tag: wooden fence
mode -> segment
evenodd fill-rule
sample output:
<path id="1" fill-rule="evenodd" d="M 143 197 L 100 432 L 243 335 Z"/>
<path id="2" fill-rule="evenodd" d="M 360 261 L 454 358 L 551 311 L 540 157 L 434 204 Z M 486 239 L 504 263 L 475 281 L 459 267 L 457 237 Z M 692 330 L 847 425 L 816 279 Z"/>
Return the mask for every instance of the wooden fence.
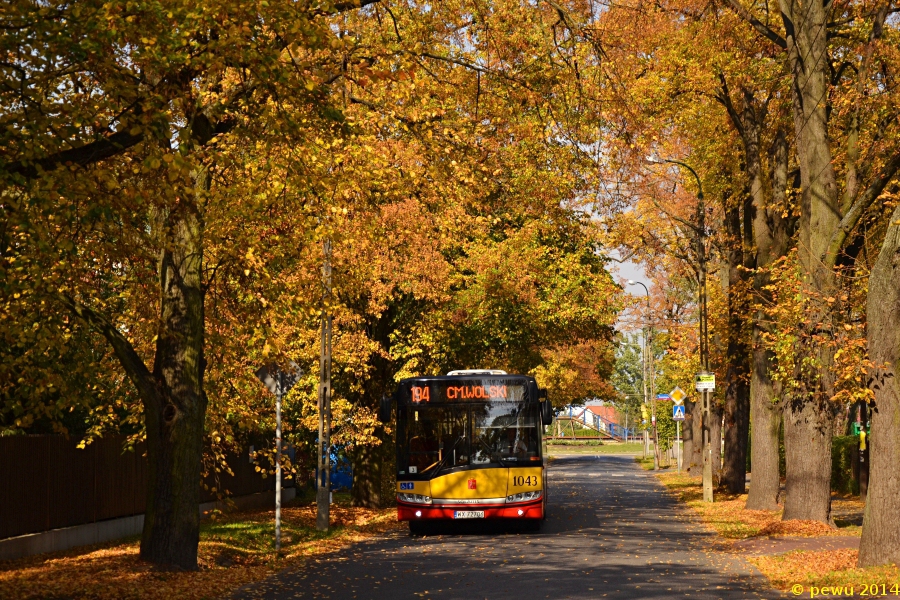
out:
<path id="1" fill-rule="evenodd" d="M 145 513 L 148 469 L 144 448 L 139 446 L 132 452 L 123 452 L 123 436 L 111 436 L 96 440 L 84 449 L 77 449 L 77 440 L 53 435 L 0 437 L 0 539 L 31 533 Z M 220 474 L 218 483 L 207 482 L 227 490 L 232 497 L 273 490 L 275 485 L 274 477 L 262 478 L 250 461 L 248 453 L 228 458 L 228 463 L 235 475 Z M 216 500 L 216 494 L 201 489 L 201 502 Z"/>

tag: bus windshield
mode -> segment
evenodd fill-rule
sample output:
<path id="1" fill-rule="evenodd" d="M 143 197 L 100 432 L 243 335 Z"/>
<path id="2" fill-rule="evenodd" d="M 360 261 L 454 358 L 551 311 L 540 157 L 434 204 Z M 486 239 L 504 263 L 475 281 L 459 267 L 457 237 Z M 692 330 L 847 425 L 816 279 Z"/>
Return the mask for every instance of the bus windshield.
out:
<path id="1" fill-rule="evenodd" d="M 463 467 L 487 465 L 506 466 L 510 463 L 518 464 L 540 460 L 539 404 L 535 403 L 494 400 L 495 401 L 437 404 L 416 404 L 401 406 L 398 423 L 399 459 L 398 467 L 401 473 L 435 476 L 440 472 Z"/>

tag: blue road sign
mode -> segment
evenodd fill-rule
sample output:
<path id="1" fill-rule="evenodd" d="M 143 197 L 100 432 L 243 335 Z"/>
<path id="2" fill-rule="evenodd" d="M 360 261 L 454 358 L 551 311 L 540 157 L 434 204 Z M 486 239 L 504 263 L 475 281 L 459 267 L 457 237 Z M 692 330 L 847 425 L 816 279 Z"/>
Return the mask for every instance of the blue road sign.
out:
<path id="1" fill-rule="evenodd" d="M 672 419 L 678 421 L 683 421 L 685 418 L 685 407 L 682 405 L 673 405 L 673 414 Z"/>

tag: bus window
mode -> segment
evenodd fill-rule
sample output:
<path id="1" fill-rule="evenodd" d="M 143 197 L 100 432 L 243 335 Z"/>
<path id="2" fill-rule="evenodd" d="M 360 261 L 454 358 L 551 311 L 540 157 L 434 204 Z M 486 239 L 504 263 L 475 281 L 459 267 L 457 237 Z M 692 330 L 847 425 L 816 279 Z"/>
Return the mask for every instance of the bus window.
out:
<path id="1" fill-rule="evenodd" d="M 468 411 L 466 407 L 461 405 L 433 405 L 405 408 L 406 418 L 406 444 L 401 445 L 400 460 L 401 466 L 405 463 L 410 474 L 423 474 L 440 468 L 444 469 L 468 465 L 470 458 L 470 451 L 467 433 Z"/>
<path id="2" fill-rule="evenodd" d="M 475 441 L 473 463 L 484 464 L 492 462 L 523 461 L 539 456 L 537 431 L 538 425 L 538 405 L 521 403 L 494 403 L 473 409 L 473 437 Z"/>

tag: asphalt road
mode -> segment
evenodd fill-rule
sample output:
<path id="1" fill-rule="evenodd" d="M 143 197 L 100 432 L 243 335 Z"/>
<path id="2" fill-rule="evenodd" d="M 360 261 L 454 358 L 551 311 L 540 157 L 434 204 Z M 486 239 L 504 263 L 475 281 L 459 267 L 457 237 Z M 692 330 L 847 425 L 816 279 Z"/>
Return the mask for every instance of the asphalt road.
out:
<path id="1" fill-rule="evenodd" d="M 419 538 L 400 532 L 360 544 L 240 590 L 238 599 L 339 598 L 529 599 L 560 598 L 620 599 L 681 598 L 701 599 L 778 598 L 783 596 L 766 585 L 764 578 L 736 556 L 706 550 L 714 537 L 693 521 L 687 510 L 670 498 L 651 474 L 640 469 L 631 456 L 578 456 L 559 457 L 550 467 L 549 516 L 541 530 L 535 533 L 492 527 L 485 531 L 485 523 L 467 523 L 467 530 L 450 530 Z"/>

